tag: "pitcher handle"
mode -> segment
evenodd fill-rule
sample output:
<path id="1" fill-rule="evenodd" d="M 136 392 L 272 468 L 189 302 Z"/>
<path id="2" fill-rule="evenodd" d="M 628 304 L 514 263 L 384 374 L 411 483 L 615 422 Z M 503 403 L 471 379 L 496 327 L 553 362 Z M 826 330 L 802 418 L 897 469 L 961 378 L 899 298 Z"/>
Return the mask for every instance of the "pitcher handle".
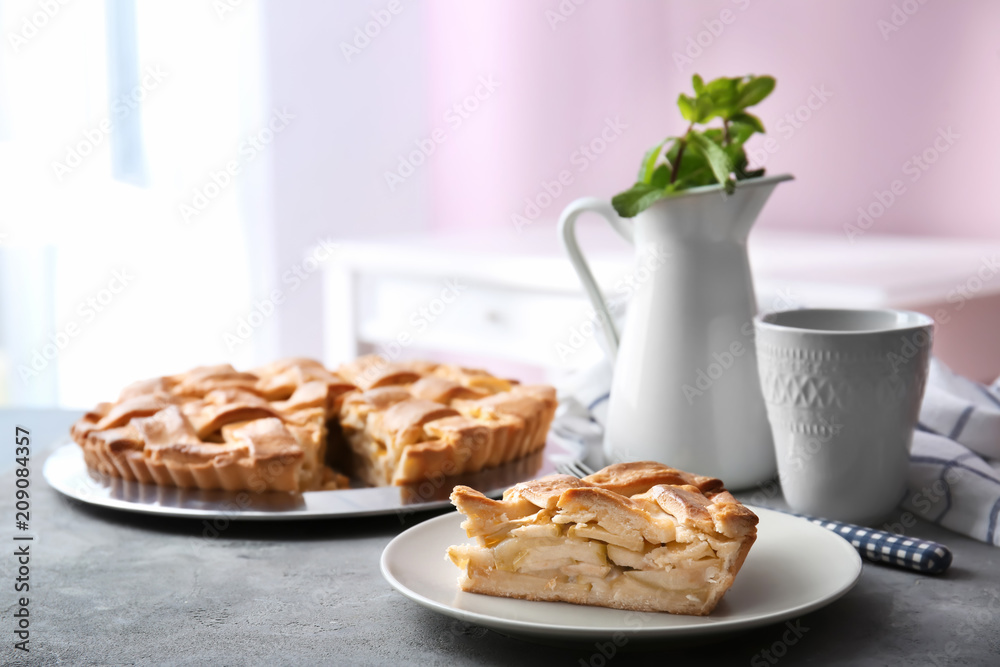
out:
<path id="1" fill-rule="evenodd" d="M 578 275 L 599 317 L 607 341 L 612 363 L 617 355 L 619 342 L 619 336 L 604 298 L 580 249 L 575 232 L 575 223 L 581 213 L 591 211 L 599 214 L 606 219 L 615 231 L 630 243 L 634 243 L 632 224 L 619 217 L 609 201 L 596 198 L 589 197 L 579 199 L 568 205 L 561 215 L 558 226 L 558 232 L 572 264 Z"/>

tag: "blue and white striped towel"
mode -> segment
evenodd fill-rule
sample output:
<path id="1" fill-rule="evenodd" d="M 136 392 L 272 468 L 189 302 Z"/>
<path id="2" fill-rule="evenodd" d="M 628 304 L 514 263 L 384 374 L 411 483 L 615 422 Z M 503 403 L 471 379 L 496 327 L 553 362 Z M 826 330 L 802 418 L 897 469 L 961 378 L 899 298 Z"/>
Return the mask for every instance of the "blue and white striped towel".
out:
<path id="1" fill-rule="evenodd" d="M 913 524 L 915 516 L 992 545 L 1000 546 L 1000 380 L 988 387 L 957 375 L 936 359 L 932 359 L 927 387 L 913 441 L 908 491 L 902 503 L 898 523 L 879 527 L 903 533 Z M 611 367 L 606 361 L 569 377 L 560 389 L 561 409 L 553 427 L 553 433 L 580 457 L 599 448 L 606 420 L 608 394 L 611 381 Z"/>

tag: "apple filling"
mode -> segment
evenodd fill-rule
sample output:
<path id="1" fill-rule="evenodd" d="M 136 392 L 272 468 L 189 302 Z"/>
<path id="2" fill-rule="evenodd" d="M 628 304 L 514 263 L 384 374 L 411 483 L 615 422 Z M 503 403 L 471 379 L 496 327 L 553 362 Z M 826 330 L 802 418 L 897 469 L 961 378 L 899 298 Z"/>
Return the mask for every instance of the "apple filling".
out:
<path id="1" fill-rule="evenodd" d="M 664 475 L 649 474 L 650 485 L 640 493 L 624 496 L 590 481 L 555 475 L 509 489 L 502 501 L 494 501 L 466 487 L 456 487 L 452 500 L 468 518 L 462 525 L 475 543 L 451 546 L 446 555 L 461 571 L 459 582 L 463 590 L 501 596 L 560 601 L 638 610 L 694 614 L 708 614 L 729 588 L 754 539 L 756 517 L 722 489 L 705 496 L 693 485 L 652 484 Z M 657 464 L 642 464 L 654 467 L 647 472 L 662 473 L 666 468 Z M 622 464 L 623 472 L 634 471 L 637 464 Z M 716 526 L 712 511 L 722 520 Z"/>

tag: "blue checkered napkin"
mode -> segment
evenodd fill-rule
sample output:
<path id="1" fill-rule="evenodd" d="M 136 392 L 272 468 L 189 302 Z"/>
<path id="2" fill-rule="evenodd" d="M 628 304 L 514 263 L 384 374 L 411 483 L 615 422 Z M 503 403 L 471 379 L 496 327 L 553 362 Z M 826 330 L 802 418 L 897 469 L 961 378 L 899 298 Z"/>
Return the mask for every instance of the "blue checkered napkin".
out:
<path id="1" fill-rule="evenodd" d="M 929 574 L 943 573 L 952 563 L 952 552 L 940 544 L 876 530 L 857 525 L 809 517 L 803 517 L 815 524 L 830 530 L 847 539 L 858 551 L 861 556 L 870 561 L 884 563 Z"/>
<path id="2" fill-rule="evenodd" d="M 912 450 L 908 492 L 902 504 L 903 509 L 926 520 L 993 545 L 1000 546 L 1000 420 L 1000 388 L 997 383 L 987 387 L 959 376 L 939 362 L 933 361 Z"/>

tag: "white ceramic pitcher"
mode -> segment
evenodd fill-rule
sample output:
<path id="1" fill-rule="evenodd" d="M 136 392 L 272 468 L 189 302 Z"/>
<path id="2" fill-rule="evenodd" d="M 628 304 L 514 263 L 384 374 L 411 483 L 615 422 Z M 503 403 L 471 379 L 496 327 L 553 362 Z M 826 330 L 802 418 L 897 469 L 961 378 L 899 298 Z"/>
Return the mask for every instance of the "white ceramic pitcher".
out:
<path id="1" fill-rule="evenodd" d="M 608 461 L 655 460 L 677 468 L 722 479 L 730 489 L 747 488 L 772 478 L 776 471 L 775 454 L 758 379 L 753 323 L 756 305 L 746 246 L 749 231 L 777 183 L 793 177 L 784 175 L 739 181 L 734 193 L 726 197 L 721 186 L 699 187 L 659 201 L 631 220 L 620 218 L 608 201 L 591 198 L 576 200 L 563 211 L 559 224 L 559 234 L 601 321 L 614 366 L 604 449 Z M 636 286 L 620 336 L 576 239 L 574 229 L 578 215 L 591 210 L 603 216 L 620 235 L 636 246 L 637 262 L 632 284 Z"/>

